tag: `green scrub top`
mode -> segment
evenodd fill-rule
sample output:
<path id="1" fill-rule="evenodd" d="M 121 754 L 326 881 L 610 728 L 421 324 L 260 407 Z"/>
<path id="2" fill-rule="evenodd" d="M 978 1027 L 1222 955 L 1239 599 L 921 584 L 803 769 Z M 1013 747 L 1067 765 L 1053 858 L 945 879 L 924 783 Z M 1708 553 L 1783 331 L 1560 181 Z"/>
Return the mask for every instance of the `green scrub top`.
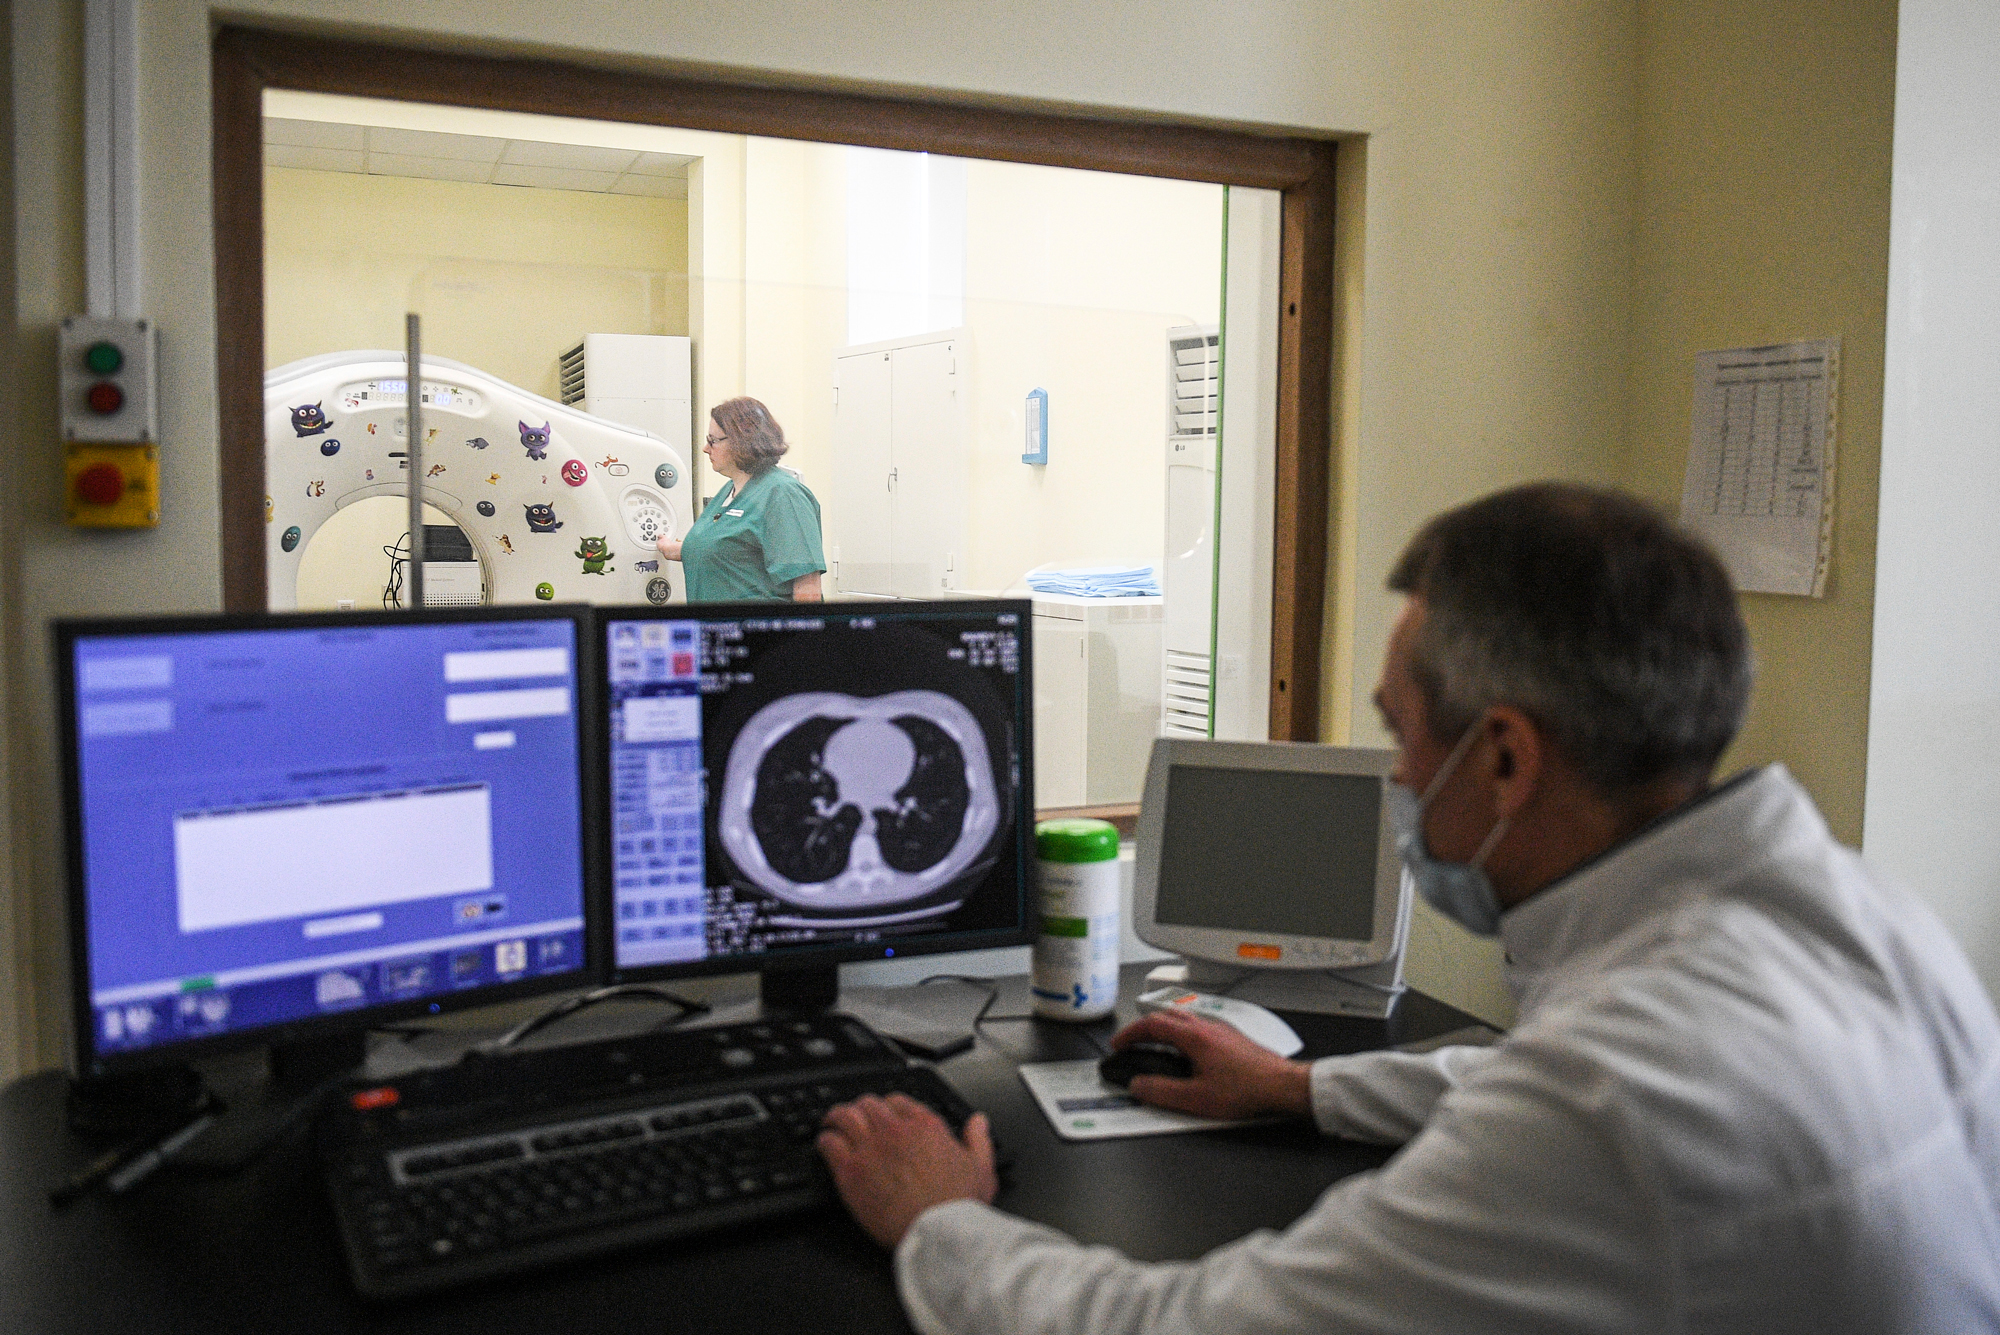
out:
<path id="1" fill-rule="evenodd" d="M 692 602 L 738 600 L 791 601 L 791 583 L 803 575 L 825 571 L 819 503 L 802 482 L 776 467 L 748 480 L 739 497 L 733 481 L 714 497 L 683 539 L 682 558 L 688 599 Z"/>

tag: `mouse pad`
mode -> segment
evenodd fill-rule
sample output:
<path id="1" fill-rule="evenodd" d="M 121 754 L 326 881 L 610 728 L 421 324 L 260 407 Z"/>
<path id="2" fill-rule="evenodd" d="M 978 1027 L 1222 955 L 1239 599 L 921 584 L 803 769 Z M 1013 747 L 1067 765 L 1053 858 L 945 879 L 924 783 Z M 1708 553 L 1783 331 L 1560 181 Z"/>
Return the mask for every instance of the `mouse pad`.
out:
<path id="1" fill-rule="evenodd" d="M 1270 1118 L 1239 1121 L 1207 1118 L 1160 1109 L 1139 1103 L 1126 1091 L 1103 1081 L 1098 1074 L 1096 1059 L 1024 1064 L 1018 1073 L 1057 1134 L 1065 1140 L 1078 1141 L 1180 1133 L 1257 1124 Z"/>

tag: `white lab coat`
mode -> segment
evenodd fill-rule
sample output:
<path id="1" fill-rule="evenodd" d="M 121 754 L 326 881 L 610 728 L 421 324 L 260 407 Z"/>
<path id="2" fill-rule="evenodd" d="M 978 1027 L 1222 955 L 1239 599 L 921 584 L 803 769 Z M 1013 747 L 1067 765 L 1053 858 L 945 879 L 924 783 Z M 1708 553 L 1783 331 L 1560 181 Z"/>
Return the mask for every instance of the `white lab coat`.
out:
<path id="1" fill-rule="evenodd" d="M 1326 1058 L 1313 1066 L 1314 1114 L 1328 1134 L 1410 1143 L 1382 1169 L 1341 1181 L 1285 1232 L 1260 1232 L 1191 1263 L 1145 1265 L 968 1201 L 937 1206 L 917 1220 L 895 1255 L 900 1290 L 922 1332 L 1138 1332 L 1531 1331 L 1962 1332 L 2000 1327 L 2000 1024 L 1961 953 L 1932 915 L 1834 842 L 1810 800 L 1781 767 L 1745 775 L 1506 913 L 1501 931 L 1520 1008 L 1518 1026 L 1494 1049 Z"/>

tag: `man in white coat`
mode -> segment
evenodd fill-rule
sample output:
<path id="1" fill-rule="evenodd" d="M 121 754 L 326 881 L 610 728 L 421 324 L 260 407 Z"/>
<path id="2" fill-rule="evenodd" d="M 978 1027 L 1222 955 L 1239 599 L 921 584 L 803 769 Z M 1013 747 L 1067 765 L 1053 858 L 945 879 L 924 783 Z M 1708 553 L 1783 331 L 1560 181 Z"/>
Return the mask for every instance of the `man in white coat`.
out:
<path id="1" fill-rule="evenodd" d="M 1283 1062 L 1212 1022 L 1162 1013 L 1130 1026 L 1113 1041 L 1167 1040 L 1190 1054 L 1193 1077 L 1135 1079 L 1133 1093 L 1159 1105 L 1221 1115 L 1309 1114 L 1327 1134 L 1406 1145 L 1383 1169 L 1341 1181 L 1287 1231 L 1258 1233 L 1191 1263 L 1144 1265 L 995 1211 L 991 1146 L 980 1118 L 961 1141 L 914 1102 L 870 1099 L 835 1110 L 820 1145 L 855 1218 L 894 1253 L 899 1289 L 918 1329 L 934 1332 L 1621 1331 L 2000 1331 L 2000 1023 L 1961 953 L 1931 914 L 1834 841 L 1804 791 L 1777 765 L 1712 786 L 1710 772 L 1741 721 L 1751 684 L 1747 639 L 1725 571 L 1703 544 L 1630 497 L 1545 484 L 1503 492 L 1437 517 L 1410 543 L 1389 581 L 1406 598 L 1374 698 L 1401 750 L 1393 795 L 1405 862 L 1427 900 L 1474 931 L 1502 938 L 1519 1021 L 1496 1047 Z"/>

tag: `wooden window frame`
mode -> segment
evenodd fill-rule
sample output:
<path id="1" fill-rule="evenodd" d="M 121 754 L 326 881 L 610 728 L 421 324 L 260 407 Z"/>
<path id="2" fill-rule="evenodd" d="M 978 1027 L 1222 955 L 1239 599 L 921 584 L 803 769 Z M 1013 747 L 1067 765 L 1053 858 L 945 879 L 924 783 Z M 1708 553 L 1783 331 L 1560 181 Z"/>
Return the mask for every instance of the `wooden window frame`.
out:
<path id="1" fill-rule="evenodd" d="M 213 185 L 220 420 L 220 519 L 224 607 L 232 611 L 263 611 L 266 603 L 263 406 L 264 328 L 262 92 L 277 88 L 910 151 L 1272 189 L 1282 194 L 1269 737 L 1283 741 L 1318 738 L 1331 476 L 1335 145 L 1327 140 L 1111 116 L 1102 112 L 1050 112 L 954 102 L 945 94 L 923 99 L 769 86 L 608 69 L 548 60 L 488 56 L 223 26 L 213 45 Z"/>

